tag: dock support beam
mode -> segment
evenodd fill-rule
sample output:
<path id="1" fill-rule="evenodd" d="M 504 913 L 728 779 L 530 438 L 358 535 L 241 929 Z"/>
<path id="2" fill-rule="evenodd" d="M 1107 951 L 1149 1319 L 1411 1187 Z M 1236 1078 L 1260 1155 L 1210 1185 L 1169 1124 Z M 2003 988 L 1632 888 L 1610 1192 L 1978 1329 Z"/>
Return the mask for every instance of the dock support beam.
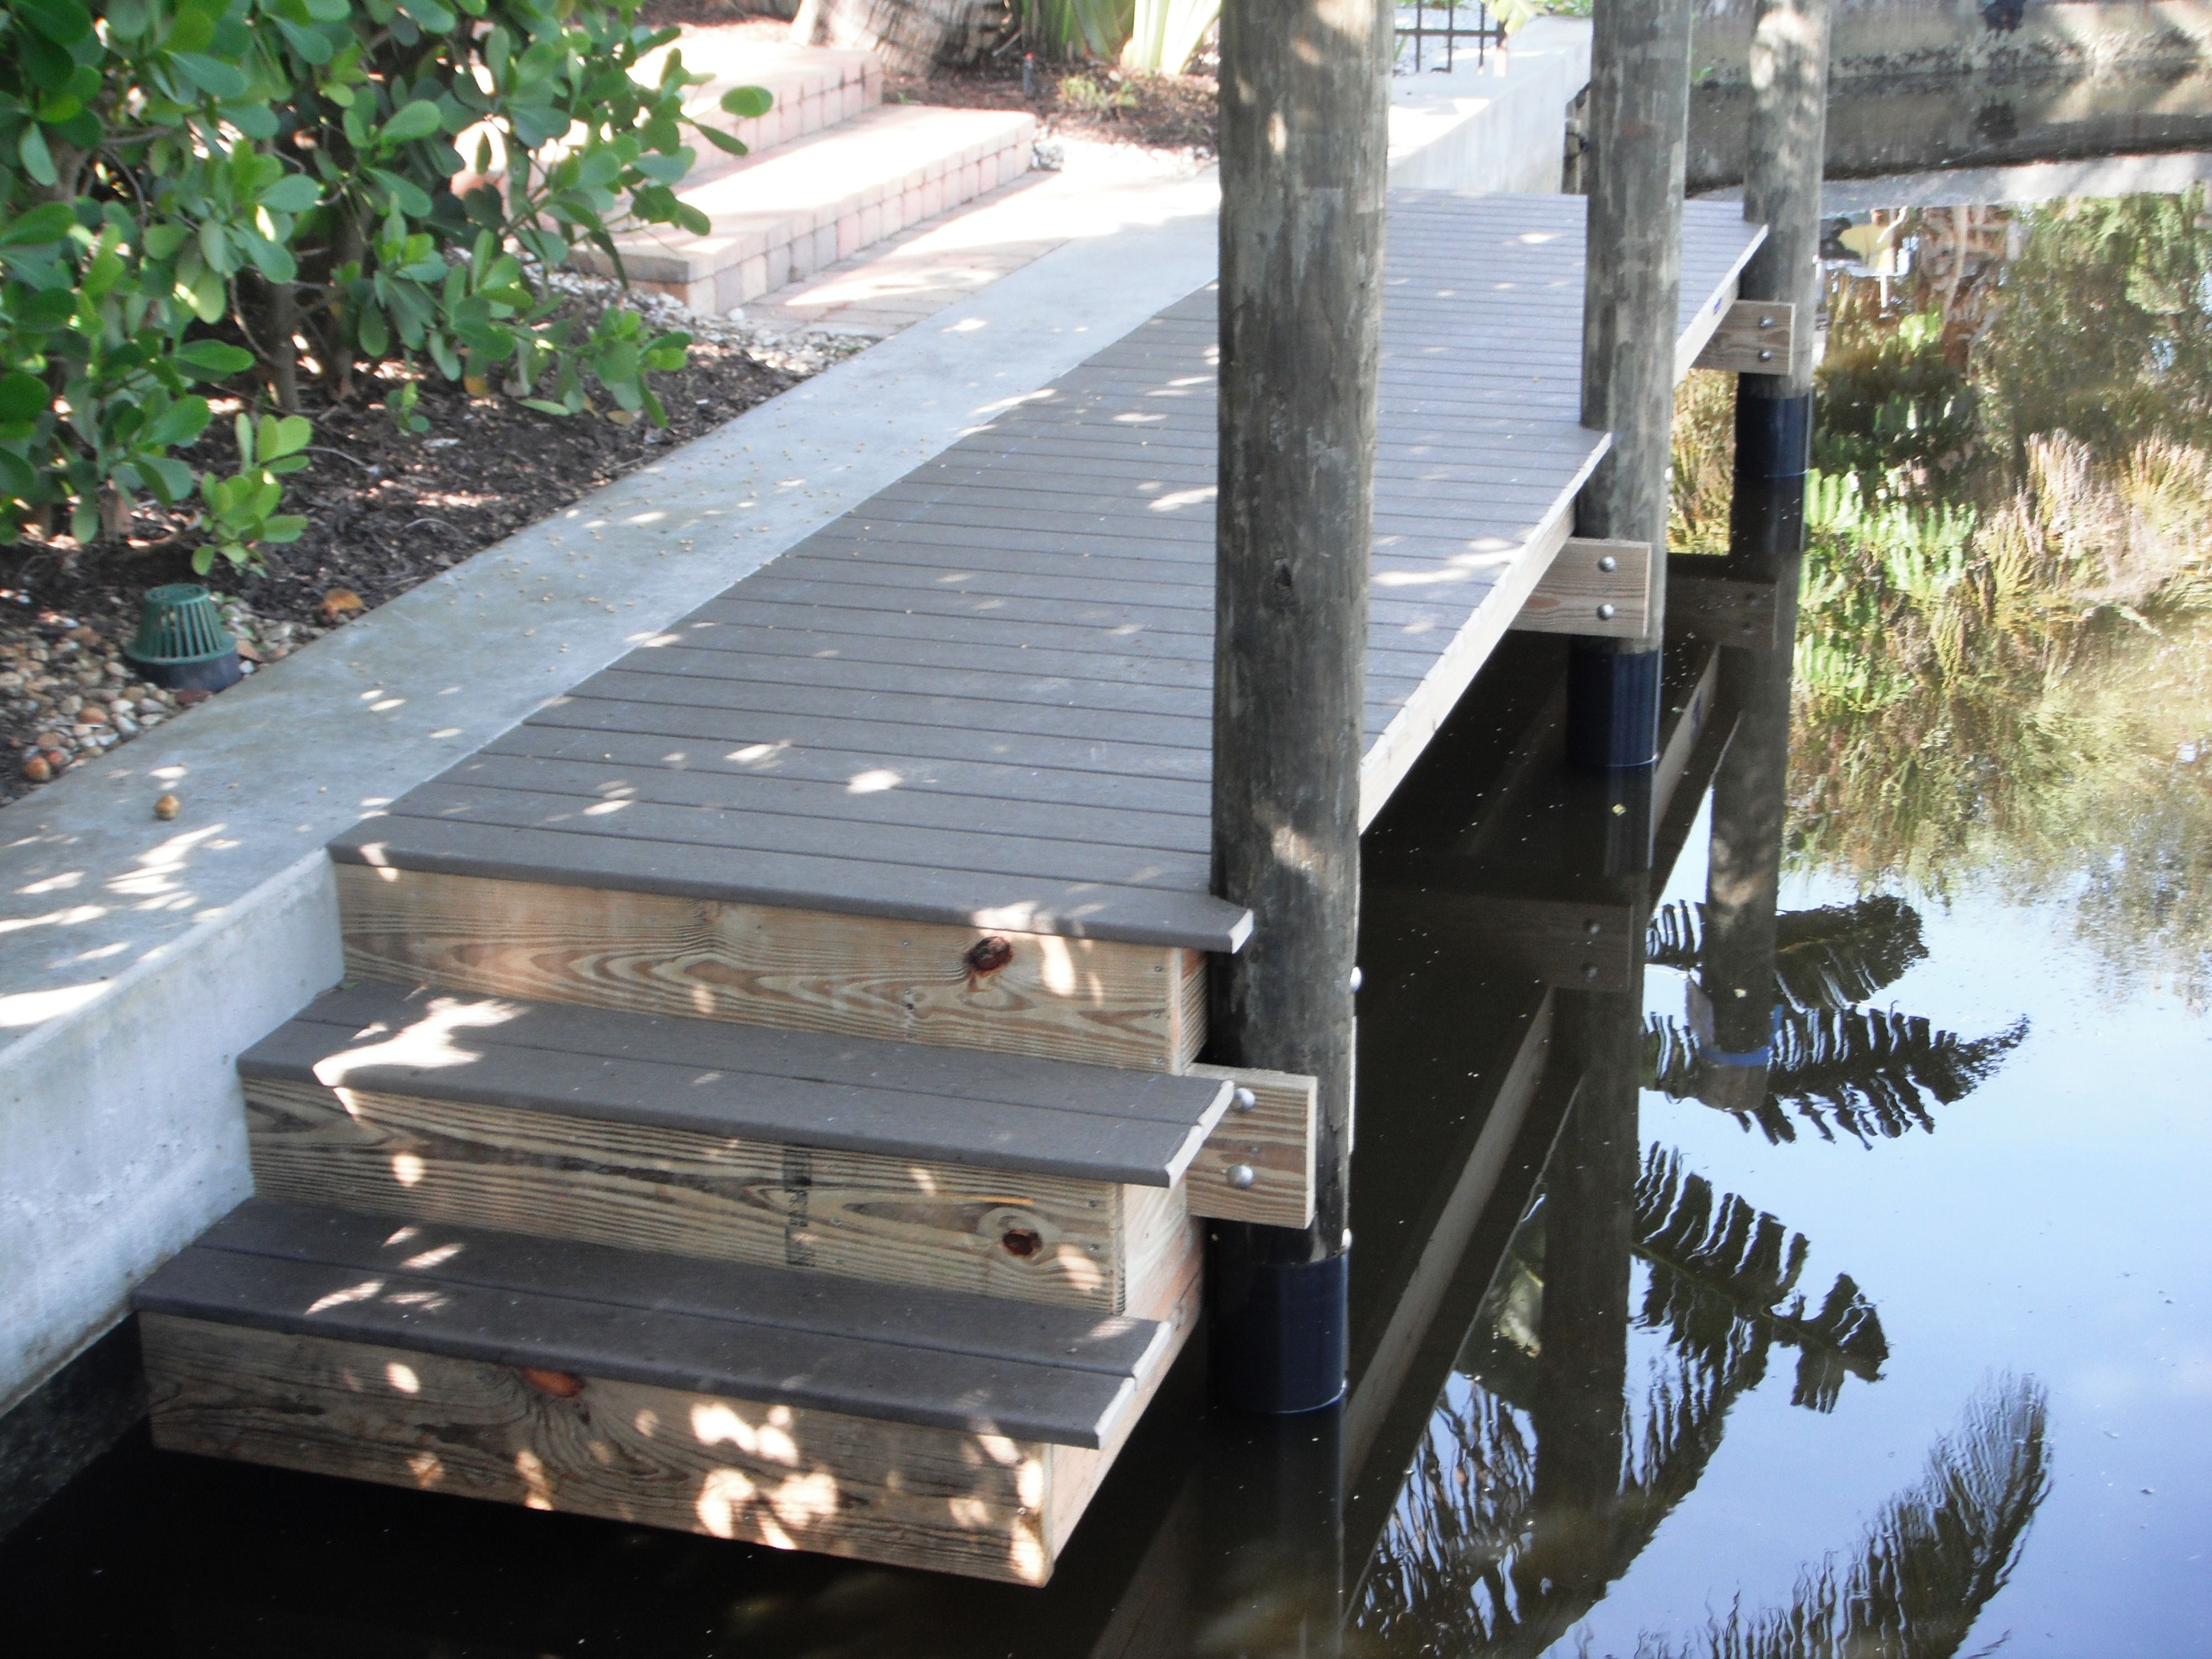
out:
<path id="1" fill-rule="evenodd" d="M 1577 535 L 1665 546 L 1668 512 L 1668 471 L 1672 422 L 1691 44 L 1691 0 L 1616 1 L 1595 8 L 1584 172 L 1589 189 L 1583 395 L 1583 424 L 1613 433 L 1613 444 L 1578 497 Z M 1648 765 L 1656 756 L 1665 561 L 1656 557 L 1644 631 L 1636 638 L 1578 640 L 1572 647 L 1569 720 L 1571 754 L 1580 764 L 1608 769 Z"/>
<path id="2" fill-rule="evenodd" d="M 1214 1392 L 1226 1405 L 1279 1415 L 1319 1408 L 1341 1397 L 1346 1358 L 1346 1253 L 1352 1066 L 1352 988 L 1358 915 L 1359 769 L 1376 416 L 1391 10 L 1378 0 L 1226 0 L 1220 25 L 1221 144 L 1219 441 L 1212 783 L 1213 891 L 1253 910 L 1256 931 L 1241 952 L 1214 962 L 1212 1059 L 1317 1078 L 1316 1224 L 1303 1231 L 1224 1222 L 1213 1224 L 1210 1310 Z"/>

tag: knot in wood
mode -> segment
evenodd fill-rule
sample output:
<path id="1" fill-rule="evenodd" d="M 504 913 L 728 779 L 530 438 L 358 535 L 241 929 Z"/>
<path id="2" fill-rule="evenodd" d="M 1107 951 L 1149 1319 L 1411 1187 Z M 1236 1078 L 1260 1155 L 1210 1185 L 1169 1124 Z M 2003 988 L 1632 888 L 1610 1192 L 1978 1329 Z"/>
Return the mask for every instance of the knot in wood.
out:
<path id="1" fill-rule="evenodd" d="M 584 1386 L 582 1378 L 574 1374 L 536 1368 L 522 1368 L 520 1373 L 523 1381 L 534 1390 L 562 1399 L 574 1398 L 580 1393 Z"/>
<path id="2" fill-rule="evenodd" d="M 1002 1246 L 1011 1255 L 1025 1260 L 1034 1256 L 1042 1244 L 1042 1236 L 1032 1229 L 1016 1227 L 1005 1231 L 1001 1238 Z"/>
<path id="3" fill-rule="evenodd" d="M 981 939 L 969 948 L 963 959 L 968 981 L 972 986 L 1004 968 L 1012 961 L 1014 952 L 1010 940 L 1002 936 L 992 935 Z"/>

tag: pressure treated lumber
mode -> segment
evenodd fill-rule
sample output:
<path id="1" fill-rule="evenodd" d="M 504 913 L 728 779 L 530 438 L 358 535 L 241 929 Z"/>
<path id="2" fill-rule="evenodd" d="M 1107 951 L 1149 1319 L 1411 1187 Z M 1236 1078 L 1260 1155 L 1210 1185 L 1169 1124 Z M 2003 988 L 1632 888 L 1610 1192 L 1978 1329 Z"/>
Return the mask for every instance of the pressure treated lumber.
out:
<path id="1" fill-rule="evenodd" d="M 1019 1583 L 1043 1583 L 1090 1495 L 1185 1340 L 1196 1310 L 1194 1277 L 1161 1321 L 1103 1319 L 918 1290 L 842 1285 L 826 1297 L 814 1278 L 443 1227 L 392 1228 L 371 1218 L 251 1200 L 154 1276 L 137 1294 L 157 1446 Z"/>
<path id="2" fill-rule="evenodd" d="M 1676 555 L 1669 558 L 1669 587 L 1674 617 L 1680 626 L 1719 645 L 1739 649 L 1768 652 L 1778 644 L 1777 584 L 1772 580 L 1734 576 L 1728 561 L 1709 556 Z"/>
<path id="3" fill-rule="evenodd" d="M 340 863 L 336 868 L 348 972 L 362 978 L 538 1000 L 969 1048 L 1167 1073 L 1179 1070 L 1203 1043 L 1202 957 L 1192 951 L 1010 931 L 960 929 L 842 914 Z"/>
<path id="4" fill-rule="evenodd" d="M 1227 1082 L 932 1047 L 358 983 L 326 994 L 239 1058 L 244 1078 L 368 1092 L 419 1095 L 648 1127 L 790 1142 L 892 1158 L 922 1158 L 1082 1179 L 1172 1187 L 1229 1106 Z"/>
<path id="5" fill-rule="evenodd" d="M 1579 534 L 1665 545 L 1668 514 L 1666 473 L 1679 359 L 1665 325 L 1680 315 L 1685 258 L 1683 199 L 1691 30 L 1691 0 L 1647 0 L 1646 4 L 1603 6 L 1595 15 L 1589 106 L 1587 299 L 1582 319 L 1582 414 L 1586 424 L 1612 432 L 1615 441 L 1579 499 L 1577 527 Z M 1641 653 L 1659 649 L 1664 615 L 1664 566 L 1653 562 L 1644 635 L 1618 647 Z"/>
<path id="6" fill-rule="evenodd" d="M 332 994 L 240 1057 L 256 1191 L 268 1197 L 617 1246 L 1118 1311 L 1149 1306 L 1188 1269 L 1191 1239 L 1145 1190 L 1178 1184 L 1229 1106 L 1227 1083 L 973 1053 L 362 985 Z"/>
<path id="7" fill-rule="evenodd" d="M 1820 196 L 1824 171 L 1828 75 L 1829 0 L 1760 0 L 1756 9 L 1748 67 L 1752 96 L 1743 210 L 1747 220 L 1767 227 L 1768 236 L 1745 268 L 1740 292 L 1746 301 L 1784 304 L 1809 324 L 1821 302 Z M 1791 331 L 1785 374 L 1743 387 L 1752 396 L 1795 398 L 1811 393 L 1818 342 L 1812 326 Z"/>
<path id="8" fill-rule="evenodd" d="M 1214 1127 L 1185 1179 L 1186 1207 L 1193 1216 L 1287 1228 L 1311 1225 L 1315 1212 L 1317 1080 L 1311 1077 L 1250 1068 L 1196 1065 L 1189 1070 L 1193 1077 L 1220 1080 L 1242 1092 Z M 1237 1172 L 1249 1170 L 1248 1182 Z"/>
<path id="9" fill-rule="evenodd" d="M 1693 366 L 1700 369 L 1771 376 L 1788 376 L 1794 355 L 1796 305 L 1785 301 L 1738 299 L 1729 307 L 1717 328 L 1696 356 Z"/>
<path id="10" fill-rule="evenodd" d="M 1628 540 L 1570 538 L 1532 592 L 1511 625 L 1517 630 L 1565 634 L 1587 637 L 1639 638 L 1645 630 L 1650 544 Z"/>
<path id="11" fill-rule="evenodd" d="M 1266 929 L 1216 969 L 1212 1036 L 1224 1060 L 1314 1076 L 1318 1083 L 1316 1231 L 1299 1257 L 1334 1255 L 1343 1249 L 1352 1099 L 1352 1013 L 1350 979 L 1357 949 L 1362 734 L 1382 320 L 1389 13 L 1383 5 L 1226 0 L 1222 17 L 1218 493 L 1215 519 L 1212 891 L 1267 919 Z"/>

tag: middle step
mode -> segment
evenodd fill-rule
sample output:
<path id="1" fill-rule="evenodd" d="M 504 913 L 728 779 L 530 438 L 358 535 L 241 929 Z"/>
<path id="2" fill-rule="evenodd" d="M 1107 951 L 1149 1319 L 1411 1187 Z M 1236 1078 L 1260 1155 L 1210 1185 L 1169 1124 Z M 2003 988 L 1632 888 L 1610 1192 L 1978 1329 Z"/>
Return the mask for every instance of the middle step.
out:
<path id="1" fill-rule="evenodd" d="M 1171 1304 L 1194 1264 L 1194 1232 L 1182 1183 L 1231 1105 L 1233 1085 L 1222 1076 L 1167 1075 L 983 1052 L 363 983 L 331 992 L 240 1057 L 256 1192 L 269 1198 L 656 1251 L 783 1267 L 1150 1317 Z"/>

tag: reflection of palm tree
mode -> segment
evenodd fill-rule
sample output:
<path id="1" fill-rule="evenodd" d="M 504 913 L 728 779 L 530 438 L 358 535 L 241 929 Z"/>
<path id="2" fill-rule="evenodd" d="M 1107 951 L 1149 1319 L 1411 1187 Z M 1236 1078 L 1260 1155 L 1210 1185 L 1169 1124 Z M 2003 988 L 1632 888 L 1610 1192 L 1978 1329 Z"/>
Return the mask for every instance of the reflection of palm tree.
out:
<path id="1" fill-rule="evenodd" d="M 1982 1610 L 2008 1581 L 2037 1508 L 2050 1489 L 2046 1395 L 2033 1381 L 2005 1377 L 1970 1400 L 1962 1431 L 1937 1442 L 1921 1483 L 1887 1504 L 1847 1565 L 1832 1559 L 1803 1573 L 1790 1607 L 1747 1616 L 1738 1608 L 1709 1631 L 1698 1650 L 1715 1659 L 1825 1659 L 1875 1654 L 1905 1659 L 1947 1659 L 1961 1649 Z M 1638 1659 L 1672 1659 L 1680 1650 L 1648 1638 L 1638 1647 Z"/>
<path id="2" fill-rule="evenodd" d="M 1782 913 L 1777 919 L 1776 986 L 1780 996 L 1798 1009 L 1842 1007 L 1869 1000 L 1927 956 L 1919 913 L 1902 898 L 1875 894 L 1849 904 Z M 1663 905 L 1653 916 L 1647 930 L 1647 960 L 1653 964 L 1694 974 L 1703 964 L 1706 928 L 1705 904 L 1685 901 Z"/>
<path id="3" fill-rule="evenodd" d="M 1862 1007 L 1780 1011 L 1764 1098 L 1738 1116 L 1756 1123 L 1771 1143 L 1789 1142 L 1797 1136 L 1785 1103 L 1828 1140 L 1837 1139 L 1838 1131 L 1863 1145 L 1935 1127 L 1929 1104 L 1954 1104 L 1984 1081 L 2028 1034 L 2025 1019 L 1972 1042 L 1937 1028 L 1923 1017 Z M 1646 1083 L 1677 1099 L 1698 1097 L 1708 1062 L 1705 1042 L 1692 1027 L 1671 1018 L 1656 1018 L 1646 1024 Z"/>
<path id="4" fill-rule="evenodd" d="M 1649 1150 L 1636 1192 L 1638 1253 L 1657 1268 L 1650 1276 L 1641 1322 L 1648 1328 L 1664 1328 L 1674 1346 L 1703 1354 L 1715 1365 L 1747 1324 L 1761 1338 L 1797 1347 L 1801 1355 L 1793 1404 L 1832 1410 L 1846 1372 L 1875 1381 L 1889 1352 L 1877 1312 L 1848 1274 L 1839 1274 L 1816 1311 L 1809 1313 L 1797 1285 L 1810 1245 L 1804 1237 L 1732 1194 L 1717 1198 L 1704 1176 L 1684 1173 L 1680 1155 L 1655 1145 Z"/>
<path id="5" fill-rule="evenodd" d="M 1602 1501 L 1562 1511 L 1539 1505 L 1537 1471 L 1548 1449 L 1536 1430 L 1544 1310 L 1547 1202 L 1540 1198 L 1515 1234 L 1361 1589 L 1356 1622 L 1387 1649 L 1398 1632 L 1470 1656 L 1539 1655 L 1565 1633 L 1636 1560 L 1668 1514 L 1694 1489 L 1719 1443 L 1729 1407 L 1763 1379 L 1776 1341 L 1801 1351 L 1796 1403 L 1828 1410 L 1846 1371 L 1875 1381 L 1888 1352 L 1875 1308 L 1844 1274 L 1815 1312 L 1795 1290 L 1810 1247 L 1802 1235 L 1682 1169 L 1679 1157 L 1655 1146 L 1648 1151 L 1634 1194 L 1632 1248 L 1650 1275 L 1638 1325 L 1663 1335 L 1668 1357 L 1654 1365 L 1641 1409 L 1623 1402 L 1627 1435 L 1616 1482 Z"/>

